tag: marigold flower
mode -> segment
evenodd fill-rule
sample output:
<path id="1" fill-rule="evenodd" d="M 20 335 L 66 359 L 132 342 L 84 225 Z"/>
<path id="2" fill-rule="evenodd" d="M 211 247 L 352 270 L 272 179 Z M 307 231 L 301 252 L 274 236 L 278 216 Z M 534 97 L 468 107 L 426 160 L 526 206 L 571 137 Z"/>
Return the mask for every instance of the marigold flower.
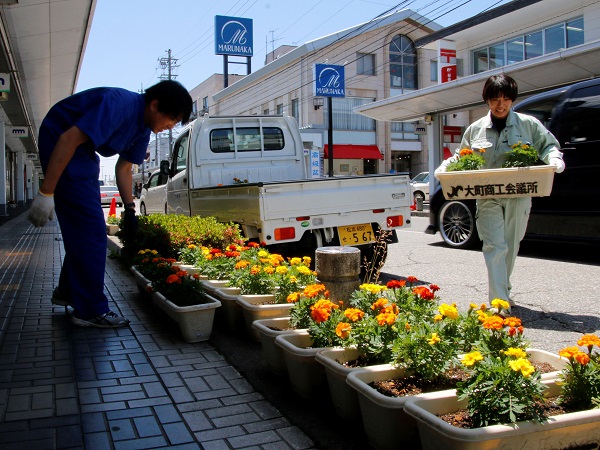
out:
<path id="1" fill-rule="evenodd" d="M 584 365 L 588 364 L 590 360 L 590 358 L 588 354 L 584 352 L 578 352 L 574 357 L 575 359 L 579 364 Z"/>
<path id="2" fill-rule="evenodd" d="M 373 294 L 377 294 L 384 290 L 387 290 L 387 287 L 382 285 L 365 283 L 359 286 L 359 290 L 367 291 L 368 292 Z"/>
<path id="3" fill-rule="evenodd" d="M 472 150 L 467 148 L 464 148 L 460 150 L 459 155 L 461 156 L 465 156 L 473 154 L 473 152 Z"/>
<path id="4" fill-rule="evenodd" d="M 559 356 L 566 358 L 570 360 L 574 358 L 574 355 L 582 351 L 578 347 L 574 346 L 571 346 L 561 349 L 559 352 Z"/>
<path id="5" fill-rule="evenodd" d="M 238 261 L 235 265 L 235 269 L 244 269 L 250 265 L 250 262 L 245 260 L 240 260 L 242 261 Z"/>
<path id="6" fill-rule="evenodd" d="M 364 317 L 364 312 L 359 309 L 355 308 L 347 308 L 344 312 L 345 317 L 352 321 L 352 322 L 356 322 Z"/>
<path id="7" fill-rule="evenodd" d="M 599 347 L 600 347 L 600 337 L 597 336 L 593 334 L 589 334 L 582 336 L 577 342 L 578 345 L 583 346 L 590 348 L 595 345 Z"/>
<path id="8" fill-rule="evenodd" d="M 438 308 L 441 315 L 450 319 L 454 319 L 454 320 L 458 318 L 459 314 L 457 307 L 452 305 L 442 304 Z"/>
<path id="9" fill-rule="evenodd" d="M 258 275 L 260 272 L 261 271 L 261 267 L 259 266 L 252 266 L 250 270 L 250 274 L 253 275 Z"/>
<path id="10" fill-rule="evenodd" d="M 429 288 L 430 288 L 432 292 L 436 292 L 440 290 L 440 287 L 438 285 L 434 284 L 430 284 Z"/>
<path id="11" fill-rule="evenodd" d="M 385 298 L 379 298 L 371 305 L 371 309 L 374 310 L 382 310 L 387 306 L 388 302 L 389 301 Z"/>
<path id="12" fill-rule="evenodd" d="M 297 267 L 296 271 L 297 270 L 299 274 L 304 275 L 311 275 L 312 273 L 312 272 L 309 267 L 303 266 L 304 265 Z"/>
<path id="13" fill-rule="evenodd" d="M 521 326 L 522 324 L 521 319 L 514 317 L 511 316 L 504 319 L 503 324 L 506 326 L 512 327 L 516 328 Z"/>
<path id="14" fill-rule="evenodd" d="M 265 258 L 269 256 L 269 255 L 268 251 L 264 250 L 259 250 L 257 254 L 258 257 L 261 258 Z"/>
<path id="15" fill-rule="evenodd" d="M 418 278 L 414 276 L 408 276 L 407 279 L 408 282 L 412 284 L 413 283 L 417 282 L 418 280 Z"/>
<path id="16" fill-rule="evenodd" d="M 483 326 L 485 329 L 489 329 L 500 330 L 503 328 L 503 321 L 502 317 L 493 315 L 495 316 L 490 316 L 486 317 L 483 321 Z"/>
<path id="17" fill-rule="evenodd" d="M 221 254 L 222 253 L 220 249 L 218 248 L 213 248 L 209 250 L 209 253 L 213 255 Z"/>
<path id="18" fill-rule="evenodd" d="M 329 295 L 328 291 L 326 290 L 325 285 L 321 284 L 312 284 L 314 285 L 309 285 L 305 287 L 302 293 L 305 297 L 310 298 L 314 298 L 321 294 L 322 294 L 327 298 Z"/>
<path id="19" fill-rule="evenodd" d="M 305 256 L 303 258 L 303 264 L 306 266 L 310 266 L 312 259 L 311 257 Z"/>
<path id="20" fill-rule="evenodd" d="M 271 274 L 275 273 L 275 268 L 271 266 L 267 266 L 263 268 L 263 270 L 266 274 L 273 275 Z"/>
<path id="21" fill-rule="evenodd" d="M 410 331 L 411 327 L 411 326 L 408 322 L 406 323 L 405 324 L 405 329 L 406 331 Z"/>
<path id="22" fill-rule="evenodd" d="M 516 372 L 520 371 L 522 375 L 526 378 L 530 377 L 535 371 L 535 367 L 525 358 L 521 358 L 509 361 L 509 365 L 512 370 Z"/>
<path id="23" fill-rule="evenodd" d="M 404 280 L 399 280 L 393 279 L 395 280 L 390 280 L 386 285 L 387 288 L 390 289 L 395 289 L 404 287 L 406 285 L 406 281 Z"/>
<path id="24" fill-rule="evenodd" d="M 440 342 L 441 340 L 437 333 L 432 333 L 432 335 L 430 339 L 428 339 L 428 344 L 430 345 L 434 345 Z"/>
<path id="25" fill-rule="evenodd" d="M 173 275 L 169 275 L 166 279 L 166 283 L 168 284 L 179 283 L 180 285 L 181 281 L 180 278 L 175 274 L 171 274 Z"/>
<path id="26" fill-rule="evenodd" d="M 388 325 L 392 325 L 396 322 L 397 315 L 392 313 L 383 312 L 376 316 L 377 323 L 381 326 Z"/>
<path id="27" fill-rule="evenodd" d="M 318 301 L 310 307 L 311 312 L 311 316 L 316 323 L 321 323 L 329 319 L 332 309 L 337 309 L 338 305 L 335 304 L 328 300 L 323 299 Z"/>
<path id="28" fill-rule="evenodd" d="M 501 310 L 510 310 L 510 306 L 509 302 L 506 301 L 498 298 L 494 298 L 491 302 L 492 307 L 496 308 L 500 311 Z"/>
<path id="29" fill-rule="evenodd" d="M 474 351 L 467 354 L 465 354 L 461 360 L 462 364 L 468 367 L 474 366 L 473 365 L 477 362 L 483 360 L 483 358 L 482 354 L 478 351 Z"/>
<path id="30" fill-rule="evenodd" d="M 502 351 L 505 355 L 514 357 L 519 358 L 525 358 L 527 357 L 527 353 L 523 350 L 519 348 L 517 348 L 511 347 L 506 350 Z"/>
<path id="31" fill-rule="evenodd" d="M 293 276 L 290 276 L 289 279 L 290 283 L 296 283 L 297 281 L 297 277 Z"/>
<path id="32" fill-rule="evenodd" d="M 291 266 L 300 265 L 302 263 L 302 259 L 299 257 L 292 257 L 289 261 Z"/>
<path id="33" fill-rule="evenodd" d="M 429 289 L 428 287 L 424 286 L 413 287 L 413 293 L 419 297 L 424 300 L 433 300 L 435 297 L 434 292 Z"/>
<path id="34" fill-rule="evenodd" d="M 287 273 L 288 272 L 288 268 L 285 266 L 278 266 L 276 269 L 276 273 L 282 275 Z"/>
<path id="35" fill-rule="evenodd" d="M 476 310 L 478 309 L 478 305 L 474 303 L 470 303 L 469 308 L 471 310 Z"/>
<path id="36" fill-rule="evenodd" d="M 436 323 L 441 321 L 443 320 L 443 316 L 440 314 L 436 314 L 433 319 Z"/>
<path id="37" fill-rule="evenodd" d="M 347 323 L 341 322 L 336 326 L 335 334 L 342 339 L 347 339 L 349 335 L 349 333 L 351 329 L 351 325 Z"/>
<path id="38" fill-rule="evenodd" d="M 298 292 L 293 292 L 295 293 L 291 293 L 287 296 L 286 301 L 289 303 L 295 303 L 299 301 L 300 297 L 301 294 Z"/>

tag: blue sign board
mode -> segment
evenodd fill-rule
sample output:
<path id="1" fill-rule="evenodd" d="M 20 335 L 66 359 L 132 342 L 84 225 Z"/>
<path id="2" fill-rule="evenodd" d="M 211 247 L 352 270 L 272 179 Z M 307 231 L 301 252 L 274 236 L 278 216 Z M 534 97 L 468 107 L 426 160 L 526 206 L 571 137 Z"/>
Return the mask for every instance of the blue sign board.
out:
<path id="1" fill-rule="evenodd" d="M 220 55 L 249 56 L 253 56 L 253 24 L 252 19 L 223 16 L 215 16 L 215 54 Z"/>
<path id="2" fill-rule="evenodd" d="M 344 66 L 338 65 L 315 64 L 314 69 L 314 96 L 331 97 L 345 97 L 345 77 Z"/>

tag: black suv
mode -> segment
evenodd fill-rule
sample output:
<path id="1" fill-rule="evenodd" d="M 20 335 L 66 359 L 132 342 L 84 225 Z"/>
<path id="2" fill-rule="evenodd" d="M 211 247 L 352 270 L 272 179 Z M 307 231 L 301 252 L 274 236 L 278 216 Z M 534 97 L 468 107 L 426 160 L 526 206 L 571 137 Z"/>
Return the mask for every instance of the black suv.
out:
<path id="1" fill-rule="evenodd" d="M 582 82 L 529 97 L 514 106 L 515 111 L 535 116 L 556 136 L 560 143 L 566 168 L 562 174 L 555 174 L 551 196 L 545 197 L 533 197 L 532 208 L 525 239 L 547 239 L 570 242 L 600 243 L 600 78 Z M 460 200 L 446 201 L 439 185 L 430 199 L 430 224 L 425 233 L 434 234 L 438 231 L 448 245 L 458 248 L 468 248 L 480 244 L 475 224 L 475 200 Z"/>

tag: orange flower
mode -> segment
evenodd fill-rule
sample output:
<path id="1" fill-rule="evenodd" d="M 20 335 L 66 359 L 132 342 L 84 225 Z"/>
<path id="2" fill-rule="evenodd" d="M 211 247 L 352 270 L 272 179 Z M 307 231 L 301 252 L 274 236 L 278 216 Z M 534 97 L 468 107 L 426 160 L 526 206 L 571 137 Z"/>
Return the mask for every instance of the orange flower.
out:
<path id="1" fill-rule="evenodd" d="M 344 316 L 353 322 L 356 322 L 364 317 L 364 312 L 359 309 L 355 308 L 349 308 L 344 311 Z"/>
<path id="2" fill-rule="evenodd" d="M 571 346 L 569 347 L 563 348 L 563 349 L 559 351 L 559 356 L 564 357 L 568 359 L 573 359 L 575 355 L 576 354 L 580 352 L 579 348 L 575 346 Z"/>
<path id="3" fill-rule="evenodd" d="M 461 156 L 465 156 L 473 154 L 473 152 L 472 150 L 467 148 L 464 148 L 460 150 L 459 155 Z"/>
<path id="4" fill-rule="evenodd" d="M 349 333 L 351 329 L 351 325 L 347 323 L 341 322 L 337 325 L 335 334 L 342 339 L 347 339 L 349 335 Z"/>
<path id="5" fill-rule="evenodd" d="M 166 283 L 169 284 L 177 283 L 181 284 L 181 280 L 180 279 L 176 274 L 171 274 L 173 275 L 168 276 L 166 280 Z"/>
<path id="6" fill-rule="evenodd" d="M 305 297 L 310 298 L 314 298 L 321 294 L 322 293 L 327 299 L 329 296 L 329 292 L 326 290 L 325 285 L 321 284 L 312 284 L 314 285 L 309 285 L 305 287 L 302 293 Z"/>
<path id="7" fill-rule="evenodd" d="M 485 318 L 483 321 L 483 327 L 486 329 L 490 329 L 501 330 L 503 327 L 503 318 L 499 316 L 490 316 Z"/>
<path id="8" fill-rule="evenodd" d="M 299 301 L 300 297 L 301 294 L 299 292 L 295 292 L 290 294 L 289 294 L 286 299 L 288 303 L 295 303 Z"/>
<path id="9" fill-rule="evenodd" d="M 514 328 L 519 327 L 522 325 L 521 319 L 520 319 L 516 317 L 508 317 L 504 319 L 503 323 L 505 326 L 514 327 Z"/>
<path id="10" fill-rule="evenodd" d="M 584 365 L 588 364 L 590 360 L 590 358 L 588 354 L 583 352 L 580 352 L 575 355 L 575 359 L 579 364 Z"/>
<path id="11" fill-rule="evenodd" d="M 408 275 L 407 280 L 410 283 L 414 283 L 418 281 L 418 278 L 413 276 L 409 276 Z"/>
<path id="12" fill-rule="evenodd" d="M 388 325 L 392 325 L 396 322 L 397 315 L 388 312 L 384 312 L 375 317 L 377 321 L 380 326 Z"/>
<path id="13" fill-rule="evenodd" d="M 577 342 L 578 345 L 583 346 L 590 348 L 595 345 L 599 347 L 600 347 L 600 337 L 597 336 L 593 334 L 589 334 L 582 336 Z"/>
<path id="14" fill-rule="evenodd" d="M 387 288 L 390 289 L 400 288 L 405 286 L 406 285 L 406 281 L 404 280 L 394 280 L 396 279 L 389 281 L 386 285 Z"/>
<path id="15" fill-rule="evenodd" d="M 315 304 L 310 307 L 312 319 L 317 323 L 321 323 L 329 319 L 332 309 L 336 309 L 340 307 L 329 300 L 321 299 L 323 300 L 318 300 Z"/>
<path id="16" fill-rule="evenodd" d="M 371 305 L 371 309 L 374 310 L 380 310 L 384 309 L 387 305 L 388 304 L 388 300 L 385 298 L 379 298 Z"/>
<path id="17" fill-rule="evenodd" d="M 427 287 L 423 286 L 419 286 L 414 288 L 413 289 L 413 293 L 415 294 L 424 300 L 433 300 L 435 296 L 433 291 L 432 291 Z"/>

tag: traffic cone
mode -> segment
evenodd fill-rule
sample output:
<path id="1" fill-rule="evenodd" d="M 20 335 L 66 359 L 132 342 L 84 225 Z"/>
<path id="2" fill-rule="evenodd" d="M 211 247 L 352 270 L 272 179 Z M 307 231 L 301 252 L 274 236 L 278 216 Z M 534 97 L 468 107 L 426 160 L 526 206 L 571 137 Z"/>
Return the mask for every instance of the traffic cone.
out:
<path id="1" fill-rule="evenodd" d="M 413 203 L 414 204 L 410 206 L 410 210 L 413 211 L 415 211 L 417 209 L 416 200 L 415 198 Z"/>
<path id="2" fill-rule="evenodd" d="M 117 198 L 113 197 L 109 210 L 109 216 L 116 216 L 116 199 Z"/>

